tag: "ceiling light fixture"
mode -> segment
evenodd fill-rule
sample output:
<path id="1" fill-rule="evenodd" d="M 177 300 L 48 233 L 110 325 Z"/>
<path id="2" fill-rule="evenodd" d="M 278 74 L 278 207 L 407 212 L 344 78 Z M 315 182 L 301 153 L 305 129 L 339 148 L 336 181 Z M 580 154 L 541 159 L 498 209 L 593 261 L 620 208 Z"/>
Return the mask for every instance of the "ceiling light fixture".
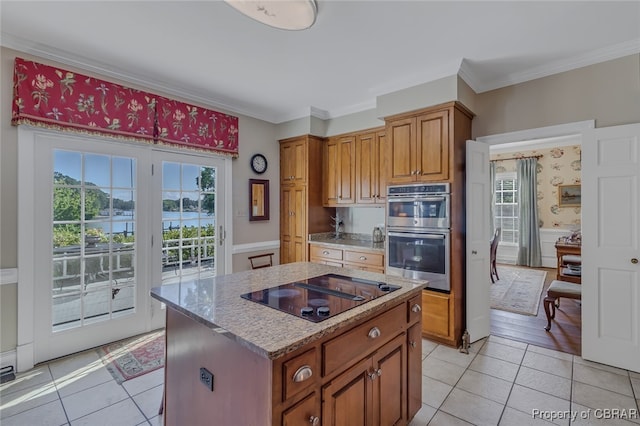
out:
<path id="1" fill-rule="evenodd" d="M 226 3 L 247 16 L 257 21 L 276 28 L 288 30 L 302 30 L 310 28 L 315 22 L 317 14 L 317 8 L 315 0 L 225 0 Z"/>

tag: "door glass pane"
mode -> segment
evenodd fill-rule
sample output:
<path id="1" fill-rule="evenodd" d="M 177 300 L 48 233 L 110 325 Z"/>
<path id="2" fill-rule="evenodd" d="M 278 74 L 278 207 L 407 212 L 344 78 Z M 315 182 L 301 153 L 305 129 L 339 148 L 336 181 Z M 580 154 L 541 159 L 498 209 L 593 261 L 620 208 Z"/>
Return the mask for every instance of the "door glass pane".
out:
<path id="1" fill-rule="evenodd" d="M 62 150 L 54 150 L 52 261 L 53 265 L 52 294 L 52 326 L 54 331 L 84 326 L 88 324 L 135 312 L 135 288 L 136 284 L 135 263 L 135 185 L 136 159 Z"/>
<path id="2" fill-rule="evenodd" d="M 216 227 L 215 216 L 216 173 L 215 168 L 183 163 L 163 162 L 163 176 L 162 180 L 163 208 L 162 224 L 163 228 L 162 256 L 163 274 L 163 284 L 173 283 L 184 279 L 201 278 L 215 275 L 216 266 L 215 257 L 215 231 Z"/>

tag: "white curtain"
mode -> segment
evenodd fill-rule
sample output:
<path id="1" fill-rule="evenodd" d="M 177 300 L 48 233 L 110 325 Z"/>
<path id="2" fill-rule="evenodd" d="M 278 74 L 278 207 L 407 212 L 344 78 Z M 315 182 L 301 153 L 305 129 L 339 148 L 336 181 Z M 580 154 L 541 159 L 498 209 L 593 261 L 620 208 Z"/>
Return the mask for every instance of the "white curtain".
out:
<path id="1" fill-rule="evenodd" d="M 541 267 L 541 252 L 537 201 L 537 158 L 517 159 L 517 172 L 519 199 L 518 254 L 517 261 L 517 265 L 536 267 Z"/>

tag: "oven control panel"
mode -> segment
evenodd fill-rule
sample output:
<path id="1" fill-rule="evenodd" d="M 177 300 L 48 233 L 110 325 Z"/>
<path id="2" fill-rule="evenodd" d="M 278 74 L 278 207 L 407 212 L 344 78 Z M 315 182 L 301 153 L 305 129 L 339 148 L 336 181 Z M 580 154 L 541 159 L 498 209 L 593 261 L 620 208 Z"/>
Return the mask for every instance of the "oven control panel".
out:
<path id="1" fill-rule="evenodd" d="M 438 194 L 445 194 L 450 193 L 450 183 L 439 183 L 437 184 L 428 184 L 406 185 L 393 185 L 388 187 L 388 195 L 415 195 Z"/>

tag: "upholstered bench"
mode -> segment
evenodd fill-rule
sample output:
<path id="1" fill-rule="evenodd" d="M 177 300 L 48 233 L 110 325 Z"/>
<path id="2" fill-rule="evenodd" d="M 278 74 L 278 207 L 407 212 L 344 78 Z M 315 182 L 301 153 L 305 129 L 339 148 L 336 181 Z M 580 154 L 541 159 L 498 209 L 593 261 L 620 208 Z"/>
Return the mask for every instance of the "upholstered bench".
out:
<path id="1" fill-rule="evenodd" d="M 581 285 L 569 282 L 554 280 L 551 283 L 547 291 L 547 295 L 544 299 L 544 307 L 548 323 L 544 330 L 549 331 L 551 327 L 551 320 L 555 318 L 556 304 L 559 298 L 565 298 L 581 300 Z"/>

